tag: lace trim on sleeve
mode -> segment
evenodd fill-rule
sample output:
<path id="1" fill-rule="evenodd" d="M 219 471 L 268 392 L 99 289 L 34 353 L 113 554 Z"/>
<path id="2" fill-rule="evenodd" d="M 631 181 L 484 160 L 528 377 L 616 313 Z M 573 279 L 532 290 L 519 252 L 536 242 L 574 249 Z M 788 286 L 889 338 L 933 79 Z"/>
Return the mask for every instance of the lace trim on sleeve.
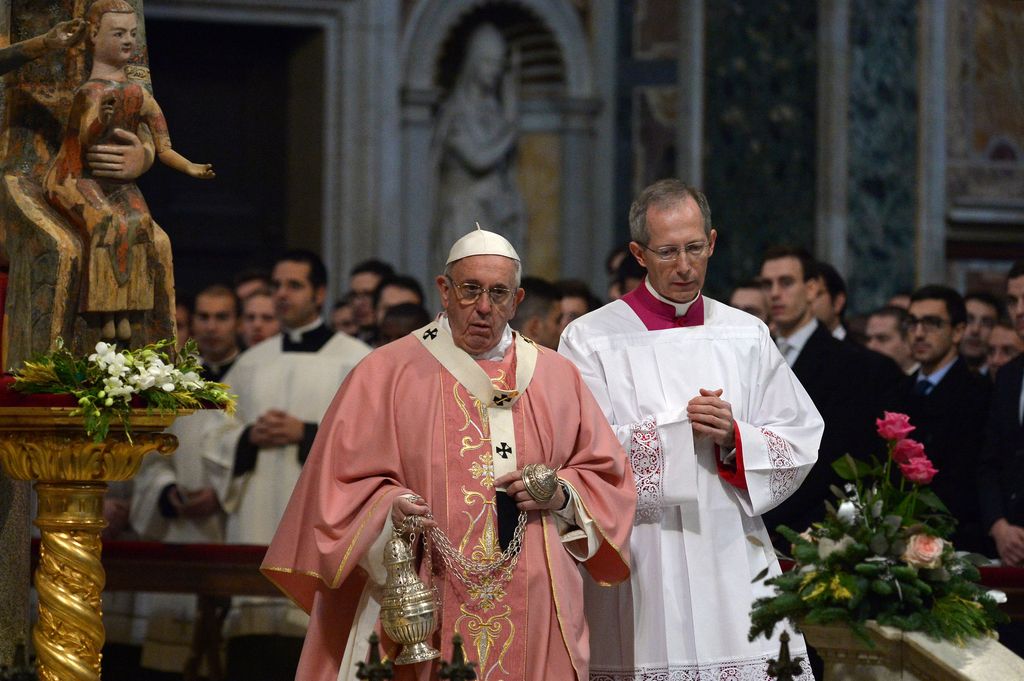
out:
<path id="1" fill-rule="evenodd" d="M 798 477 L 791 445 L 782 437 L 771 431 L 761 428 L 760 432 L 765 441 L 772 470 L 769 477 L 769 494 L 773 502 L 784 500 L 794 491 Z"/>
<path id="2" fill-rule="evenodd" d="M 629 452 L 630 463 L 633 472 L 637 490 L 637 504 L 635 517 L 636 523 L 658 521 L 661 516 L 661 501 L 663 497 L 664 457 L 655 419 L 649 417 L 639 423 L 631 426 L 632 435 Z"/>

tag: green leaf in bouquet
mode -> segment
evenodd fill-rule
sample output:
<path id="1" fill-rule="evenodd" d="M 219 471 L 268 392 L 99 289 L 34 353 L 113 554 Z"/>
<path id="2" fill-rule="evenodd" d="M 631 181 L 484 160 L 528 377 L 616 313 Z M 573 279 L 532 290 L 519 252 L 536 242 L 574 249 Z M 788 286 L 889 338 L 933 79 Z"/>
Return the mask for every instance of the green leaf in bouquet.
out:
<path id="1" fill-rule="evenodd" d="M 818 548 L 814 544 L 808 543 L 802 543 L 804 544 L 794 545 L 794 557 L 799 564 L 807 564 L 814 563 L 818 558 Z"/>
<path id="2" fill-rule="evenodd" d="M 959 556 L 960 559 L 976 566 L 986 566 L 992 562 L 990 558 L 982 554 L 971 552 L 967 552 Z"/>
<path id="3" fill-rule="evenodd" d="M 917 568 L 906 565 L 895 565 L 890 568 L 890 572 L 896 577 L 902 580 L 911 580 L 916 579 L 918 575 Z"/>
<path id="4" fill-rule="evenodd" d="M 854 566 L 854 571 L 867 577 L 876 577 L 882 573 L 884 569 L 884 564 L 877 562 L 861 562 Z"/>
<path id="5" fill-rule="evenodd" d="M 762 581 L 768 574 L 772 565 L 769 565 L 759 572 L 751 581 L 751 583 L 758 583 Z"/>
<path id="6" fill-rule="evenodd" d="M 889 541 L 883 532 L 876 532 L 871 538 L 869 546 L 872 553 L 879 555 L 884 555 L 889 547 Z"/>
<path id="7" fill-rule="evenodd" d="M 810 544 L 810 541 L 791 528 L 785 525 L 780 525 L 776 527 L 776 531 L 792 545 Z"/>
<path id="8" fill-rule="evenodd" d="M 844 480 L 851 481 L 858 481 L 858 469 L 857 462 L 850 454 L 846 454 L 830 464 L 834 471 L 838 476 Z"/>
<path id="9" fill-rule="evenodd" d="M 883 578 L 877 578 L 871 582 L 871 589 L 876 593 L 883 596 L 888 596 L 894 594 L 894 587 L 890 580 Z"/>
<path id="10" fill-rule="evenodd" d="M 920 487 L 917 491 L 917 501 L 925 507 L 945 514 L 949 513 L 948 507 L 944 504 L 933 490 L 925 487 Z"/>
<path id="11" fill-rule="evenodd" d="M 847 496 L 845 492 L 837 486 L 833 484 L 834 485 L 830 485 L 830 490 L 836 498 L 846 500 Z"/>
<path id="12" fill-rule="evenodd" d="M 940 567 L 932 569 L 922 569 L 920 575 L 929 582 L 947 582 L 950 580 L 951 576 L 948 570 L 944 567 Z"/>

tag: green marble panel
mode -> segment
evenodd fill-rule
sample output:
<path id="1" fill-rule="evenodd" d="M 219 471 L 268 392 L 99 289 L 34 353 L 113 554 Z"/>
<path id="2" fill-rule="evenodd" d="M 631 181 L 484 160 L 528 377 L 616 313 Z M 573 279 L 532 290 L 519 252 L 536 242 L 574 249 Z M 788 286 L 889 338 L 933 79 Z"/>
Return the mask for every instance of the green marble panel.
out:
<path id="1" fill-rule="evenodd" d="M 817 2 L 770 0 L 761 2 L 735 0 L 707 2 L 706 29 L 705 187 L 720 238 L 709 269 L 707 289 L 710 295 L 725 296 L 734 283 L 758 273 L 761 255 L 767 246 L 780 242 L 812 246 L 815 215 L 816 102 L 816 48 Z"/>
<path id="2" fill-rule="evenodd" d="M 849 267 L 847 272 L 852 311 L 865 312 L 883 304 L 893 292 L 912 289 L 914 282 L 915 199 L 918 116 L 917 58 L 918 53 L 917 0 L 852 0 L 850 15 L 850 58 L 848 214 Z"/>

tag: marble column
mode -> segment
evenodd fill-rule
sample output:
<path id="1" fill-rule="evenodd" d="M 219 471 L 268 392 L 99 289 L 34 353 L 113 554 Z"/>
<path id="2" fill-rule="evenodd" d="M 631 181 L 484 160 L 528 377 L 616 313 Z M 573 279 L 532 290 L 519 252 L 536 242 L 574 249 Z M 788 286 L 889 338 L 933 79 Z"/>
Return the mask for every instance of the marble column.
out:
<path id="1" fill-rule="evenodd" d="M 561 181 L 561 196 L 562 212 L 560 242 L 562 278 L 574 278 L 592 282 L 601 280 L 604 255 L 600 245 L 587 236 L 591 231 L 593 223 L 593 202 L 590 190 L 593 178 L 594 118 L 600 104 L 596 99 L 574 98 L 564 101 L 562 136 L 563 166 Z"/>
<path id="2" fill-rule="evenodd" d="M 918 154 L 918 4 L 916 0 L 850 0 L 850 41 L 848 207 L 848 286 L 853 312 L 867 311 L 884 303 L 896 290 L 909 290 L 914 286 L 915 196 Z"/>

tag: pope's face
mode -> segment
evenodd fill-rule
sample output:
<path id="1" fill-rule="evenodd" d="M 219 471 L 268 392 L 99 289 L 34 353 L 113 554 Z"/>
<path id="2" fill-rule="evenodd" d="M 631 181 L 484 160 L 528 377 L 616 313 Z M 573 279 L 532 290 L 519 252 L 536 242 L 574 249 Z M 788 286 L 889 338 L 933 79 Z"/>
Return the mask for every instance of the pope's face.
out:
<path id="1" fill-rule="evenodd" d="M 442 274 L 436 281 L 443 305 L 448 318 L 455 345 L 471 355 L 476 355 L 486 352 L 496 346 L 508 321 L 514 314 L 525 293 L 523 289 L 515 287 L 516 263 L 511 258 L 495 255 L 481 255 L 463 258 L 453 263 L 450 268 L 450 280 Z M 472 302 L 457 288 L 464 284 L 469 284 L 488 289 L 503 288 L 512 292 L 503 304 L 495 304 L 487 293 L 482 293 Z"/>
<path id="2" fill-rule="evenodd" d="M 98 26 L 92 27 L 91 38 L 93 45 L 93 59 L 98 62 L 119 66 L 123 66 L 130 60 L 136 49 L 138 20 L 134 13 L 107 12 L 102 15 Z"/>
<path id="3" fill-rule="evenodd" d="M 630 251 L 640 264 L 647 269 L 647 278 L 654 290 L 664 297 L 677 303 L 692 302 L 703 286 L 709 258 L 713 253 L 717 232 L 712 229 L 709 235 L 705 235 L 702 215 L 696 201 L 688 196 L 683 200 L 662 208 L 651 206 L 646 215 L 649 238 L 649 244 L 630 243 Z M 673 247 L 679 252 L 674 259 L 662 260 L 654 251 Z M 697 256 L 689 253 L 700 245 L 704 247 Z"/>

